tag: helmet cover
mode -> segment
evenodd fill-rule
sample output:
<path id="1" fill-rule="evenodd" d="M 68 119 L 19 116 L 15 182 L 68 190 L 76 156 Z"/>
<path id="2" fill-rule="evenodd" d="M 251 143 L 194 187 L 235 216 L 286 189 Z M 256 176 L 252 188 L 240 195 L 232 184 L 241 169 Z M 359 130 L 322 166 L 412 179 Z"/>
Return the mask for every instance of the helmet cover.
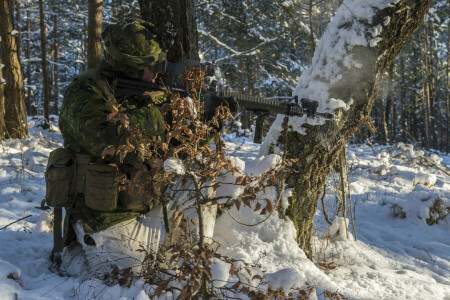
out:
<path id="1" fill-rule="evenodd" d="M 137 74 L 147 66 L 152 67 L 165 62 L 167 51 L 173 43 L 175 34 L 171 27 L 166 24 L 159 29 L 155 27 L 152 23 L 138 19 L 133 20 L 129 19 L 125 19 L 113 25 L 108 26 L 102 34 L 105 59 L 110 66 L 118 71 L 126 74 L 130 77 L 139 77 Z"/>

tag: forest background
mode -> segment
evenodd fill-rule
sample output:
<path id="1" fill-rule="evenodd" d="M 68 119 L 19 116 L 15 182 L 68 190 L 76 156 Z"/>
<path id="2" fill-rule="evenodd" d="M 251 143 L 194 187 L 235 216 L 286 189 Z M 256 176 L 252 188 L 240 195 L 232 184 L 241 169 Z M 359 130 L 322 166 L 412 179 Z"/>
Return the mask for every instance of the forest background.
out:
<path id="1" fill-rule="evenodd" d="M 287 0 L 283 1 L 255 0 L 197 0 L 195 4 L 201 61 L 214 63 L 217 67 L 216 76 L 219 80 L 219 88 L 232 90 L 252 95 L 274 96 L 291 95 L 301 73 L 310 65 L 318 39 L 325 33 L 327 26 L 342 1 Z M 99 34 L 105 26 L 125 17 L 140 17 L 139 4 L 135 1 L 126 0 L 88 1 L 28 1 L 9 0 L 9 9 L 20 66 L 23 76 L 23 96 L 27 115 L 57 115 L 66 87 L 77 74 L 96 64 L 96 60 L 87 58 L 93 53 L 99 58 Z M 372 110 L 371 117 L 376 133 L 363 125 L 351 142 L 373 142 L 382 144 L 399 142 L 412 143 L 419 147 L 449 152 L 450 104 L 448 92 L 449 33 L 448 22 L 449 8 L 446 1 L 435 1 L 424 22 L 399 54 L 384 78 L 377 100 Z M 4 94 L 6 80 L 2 78 L 0 86 L 0 128 L 5 127 L 5 135 L 0 135 L 0 139 L 10 136 L 15 137 L 26 134 L 26 127 L 20 133 L 7 127 L 14 128 L 13 121 L 9 121 L 16 113 L 7 109 L 14 106 Z M 257 116 L 248 111 L 239 115 L 243 130 L 255 124 Z M 275 116 L 271 116 L 265 120 L 264 128 L 266 133 Z M 8 59 L 3 49 L 0 63 Z M 89 49 L 90 36 L 92 41 Z"/>

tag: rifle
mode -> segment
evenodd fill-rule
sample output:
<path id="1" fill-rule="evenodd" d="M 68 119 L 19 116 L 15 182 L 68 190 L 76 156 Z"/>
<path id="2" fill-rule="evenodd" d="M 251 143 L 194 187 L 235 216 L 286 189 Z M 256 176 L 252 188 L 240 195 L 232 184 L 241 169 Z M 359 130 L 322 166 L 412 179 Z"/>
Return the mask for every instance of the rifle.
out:
<path id="1" fill-rule="evenodd" d="M 317 113 L 318 102 L 305 98 L 300 99 L 300 104 L 298 96 L 290 97 L 280 97 L 266 98 L 246 95 L 234 92 L 224 91 L 215 92 L 215 84 L 213 83 L 208 90 L 201 93 L 201 101 L 205 101 L 209 99 L 218 97 L 231 98 L 238 104 L 239 108 L 255 112 L 257 116 L 254 139 L 254 143 L 261 143 L 263 135 L 263 126 L 266 116 L 273 112 L 279 114 L 284 114 L 290 116 L 302 116 L 305 114 L 309 117 L 319 116 L 330 120 L 335 118 L 334 114 L 328 113 Z M 181 86 L 176 84 L 165 86 L 143 81 L 122 78 L 118 78 L 114 81 L 115 93 L 115 97 L 141 96 L 150 91 L 167 89 L 174 93 L 178 93 L 182 96 L 188 96 L 189 92 Z"/>
<path id="2" fill-rule="evenodd" d="M 200 100 L 203 101 L 211 97 L 232 98 L 236 101 L 240 108 L 260 114 L 267 114 L 271 112 L 293 116 L 302 116 L 305 114 L 309 117 L 319 116 L 328 119 L 335 119 L 334 114 L 328 113 L 321 113 L 317 112 L 318 102 L 303 97 L 299 102 L 298 96 L 290 97 L 280 97 L 266 98 L 255 96 L 251 96 L 239 93 L 227 91 L 218 91 L 208 90 L 202 91 Z M 181 86 L 166 86 L 144 81 L 122 78 L 118 78 L 114 80 L 113 86 L 116 88 L 114 93 L 116 97 L 138 96 L 144 96 L 145 92 L 151 91 L 162 90 L 166 89 L 174 93 L 178 93 L 183 97 L 188 96 L 189 92 Z"/>

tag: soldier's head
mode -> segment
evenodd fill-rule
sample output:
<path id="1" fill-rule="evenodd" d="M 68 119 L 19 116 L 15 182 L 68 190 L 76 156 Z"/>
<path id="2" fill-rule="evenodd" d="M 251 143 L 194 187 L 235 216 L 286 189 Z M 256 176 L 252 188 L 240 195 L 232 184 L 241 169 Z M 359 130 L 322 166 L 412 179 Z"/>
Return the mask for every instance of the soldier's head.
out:
<path id="1" fill-rule="evenodd" d="M 159 72 L 165 72 L 166 53 L 172 45 L 174 41 L 176 33 L 170 23 L 158 28 L 151 23 L 138 19 L 125 19 L 113 25 L 108 26 L 102 33 L 105 60 L 112 69 L 117 72 L 130 78 L 139 79 L 150 81 L 154 80 Z"/>

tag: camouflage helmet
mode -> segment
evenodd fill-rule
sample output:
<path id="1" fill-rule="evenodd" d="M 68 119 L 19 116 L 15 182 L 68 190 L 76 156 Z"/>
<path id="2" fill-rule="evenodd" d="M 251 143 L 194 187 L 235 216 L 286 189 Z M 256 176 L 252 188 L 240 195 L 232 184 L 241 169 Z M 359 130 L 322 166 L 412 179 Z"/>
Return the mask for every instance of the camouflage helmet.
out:
<path id="1" fill-rule="evenodd" d="M 158 28 L 151 23 L 140 19 L 126 19 L 108 27 L 102 32 L 104 54 L 106 62 L 114 69 L 125 74 L 129 77 L 140 78 L 141 71 L 147 66 L 155 68 L 165 62 L 167 52 L 173 43 L 176 34 L 170 22 Z"/>

